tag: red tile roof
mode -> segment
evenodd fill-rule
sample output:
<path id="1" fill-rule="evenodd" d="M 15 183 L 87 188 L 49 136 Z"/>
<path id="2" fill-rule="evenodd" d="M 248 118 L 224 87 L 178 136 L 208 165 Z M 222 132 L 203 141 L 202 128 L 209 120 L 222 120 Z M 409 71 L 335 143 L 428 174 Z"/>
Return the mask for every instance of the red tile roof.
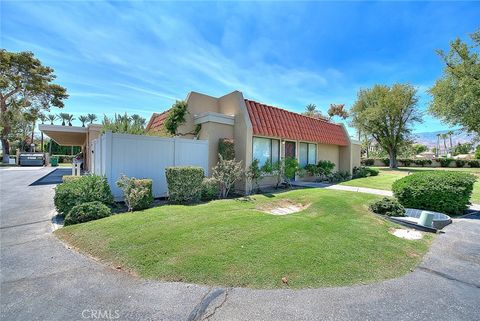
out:
<path id="1" fill-rule="evenodd" d="M 328 121 L 302 115 L 275 107 L 270 106 L 253 101 L 245 99 L 247 109 L 253 128 L 253 134 L 257 135 L 282 138 L 287 139 L 298 140 L 345 146 L 349 144 L 347 135 L 342 126 Z"/>
<path id="2" fill-rule="evenodd" d="M 159 114 L 157 113 L 153 113 L 146 127 L 146 131 L 149 132 L 147 131 L 157 132 L 163 130 L 163 124 L 168 115 L 168 112 L 171 110 L 167 110 Z"/>

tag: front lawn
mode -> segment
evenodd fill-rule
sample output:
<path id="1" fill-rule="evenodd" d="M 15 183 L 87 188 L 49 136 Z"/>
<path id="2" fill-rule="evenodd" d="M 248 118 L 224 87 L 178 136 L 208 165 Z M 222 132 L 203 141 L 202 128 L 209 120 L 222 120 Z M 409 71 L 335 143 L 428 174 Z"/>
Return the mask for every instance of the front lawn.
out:
<path id="1" fill-rule="evenodd" d="M 478 181 L 474 184 L 474 188 L 471 199 L 471 202 L 476 203 L 480 203 L 480 168 L 444 168 L 410 167 L 401 167 L 397 169 L 392 169 L 385 167 L 381 168 L 378 168 L 380 171 L 379 175 L 370 177 L 355 179 L 340 183 L 342 185 L 371 188 L 385 190 L 391 190 L 393 182 L 411 173 L 422 171 L 442 170 L 470 172 L 478 177 Z"/>
<path id="2" fill-rule="evenodd" d="M 166 205 L 139 212 L 115 215 L 104 219 L 58 229 L 55 234 L 75 247 L 96 257 L 114 266 L 120 266 L 145 278 L 215 285 L 267 288 L 283 287 L 282 278 L 287 277 L 289 286 L 295 288 L 346 285 L 373 282 L 400 276 L 414 268 L 427 250 L 431 238 L 431 234 L 419 241 L 410 241 L 398 238 L 388 233 L 389 229 L 396 226 L 370 213 L 367 209 L 368 203 L 380 197 L 374 195 L 319 189 L 305 189 L 270 195 L 257 195 L 248 200 L 221 200 L 192 206 Z M 286 200 L 309 207 L 301 212 L 283 216 L 269 215 L 257 209 L 261 208 L 272 208 L 278 202 L 285 204 Z"/>

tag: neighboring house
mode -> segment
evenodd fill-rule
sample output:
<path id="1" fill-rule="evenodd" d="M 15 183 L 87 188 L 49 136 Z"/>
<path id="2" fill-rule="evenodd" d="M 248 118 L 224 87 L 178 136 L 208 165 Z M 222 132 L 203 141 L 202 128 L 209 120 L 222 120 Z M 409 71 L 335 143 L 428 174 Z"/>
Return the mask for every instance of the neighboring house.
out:
<path id="1" fill-rule="evenodd" d="M 336 164 L 335 170 L 339 170 L 352 172 L 353 166 L 360 166 L 360 143 L 351 139 L 344 125 L 306 116 L 246 99 L 241 92 L 235 91 L 224 96 L 218 98 L 195 92 L 190 92 L 187 97 L 188 111 L 185 123 L 178 127 L 178 134 L 184 138 L 208 140 L 209 146 L 209 168 L 214 167 L 218 160 L 218 141 L 223 138 L 233 139 L 235 148 L 235 158 L 243 163 L 246 169 L 250 165 L 253 159 L 258 159 L 261 167 L 266 161 L 275 162 L 284 157 L 295 157 L 302 167 L 308 164 L 315 164 L 320 160 L 329 160 Z M 146 130 L 152 133 L 164 133 L 163 125 L 168 115 L 168 110 L 160 114 L 154 113 L 147 126 Z M 243 191 L 249 189 L 247 182 L 243 181 L 236 188 Z M 267 178 L 262 180 L 262 185 L 274 184 L 274 178 Z M 197 137 L 191 134 L 199 123 L 201 128 Z"/>

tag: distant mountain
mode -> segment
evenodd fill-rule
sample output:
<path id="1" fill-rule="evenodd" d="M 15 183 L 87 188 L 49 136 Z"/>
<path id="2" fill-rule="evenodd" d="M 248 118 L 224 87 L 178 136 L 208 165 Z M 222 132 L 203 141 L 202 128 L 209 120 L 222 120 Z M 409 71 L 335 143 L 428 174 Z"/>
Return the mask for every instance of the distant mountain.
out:
<path id="1" fill-rule="evenodd" d="M 435 132 L 427 132 L 415 133 L 414 136 L 417 143 L 421 144 L 426 145 L 430 148 L 434 148 L 437 144 L 437 134 L 447 133 L 449 131 L 437 131 Z M 458 145 L 456 144 L 461 143 L 472 142 L 473 136 L 466 133 L 460 130 L 456 130 L 452 136 L 453 145 Z M 440 139 L 440 144 L 443 145 L 443 141 L 444 140 Z M 449 146 L 449 139 L 447 139 L 447 146 Z"/>

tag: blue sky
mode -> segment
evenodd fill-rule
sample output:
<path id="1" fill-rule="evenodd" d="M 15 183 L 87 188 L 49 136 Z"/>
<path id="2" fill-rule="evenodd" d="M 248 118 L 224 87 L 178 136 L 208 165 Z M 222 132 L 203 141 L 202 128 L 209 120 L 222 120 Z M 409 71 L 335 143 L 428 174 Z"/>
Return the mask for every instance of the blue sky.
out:
<path id="1" fill-rule="evenodd" d="M 189 91 L 197 91 L 218 97 L 234 90 L 242 91 L 245 97 L 299 112 L 309 103 L 315 103 L 324 113 L 331 103 L 343 103 L 350 107 L 354 101 L 358 90 L 379 83 L 409 82 L 417 87 L 421 98 L 419 105 L 424 111 L 430 101 L 426 91 L 441 74 L 442 65 L 434 49 L 447 49 L 449 41 L 457 37 L 464 38 L 480 26 L 480 3 L 466 2 L 440 3 L 420 2 L 352 2 L 252 3 L 124 2 L 47 2 L 1 1 L 1 47 L 11 51 L 30 50 L 47 65 L 55 69 L 58 83 L 66 87 L 70 95 L 64 111 L 77 115 L 89 113 L 112 115 L 116 113 L 137 113 L 148 119 L 152 113 L 165 110 L 177 99 L 184 99 Z M 426 115 L 425 122 L 414 129 L 418 132 L 448 129 L 438 121 Z"/>

